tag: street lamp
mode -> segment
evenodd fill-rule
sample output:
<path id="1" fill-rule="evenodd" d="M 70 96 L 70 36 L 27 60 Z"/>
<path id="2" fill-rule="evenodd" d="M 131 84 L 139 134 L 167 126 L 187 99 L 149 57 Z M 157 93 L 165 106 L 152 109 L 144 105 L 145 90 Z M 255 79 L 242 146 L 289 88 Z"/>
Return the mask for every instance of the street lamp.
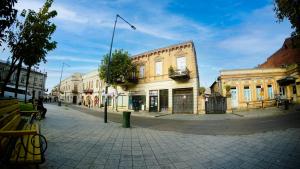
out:
<path id="1" fill-rule="evenodd" d="M 59 86 L 58 93 L 58 106 L 61 106 L 60 95 L 61 82 L 62 76 L 64 65 L 68 66 L 69 67 L 71 66 L 63 62 L 62 65 L 61 73 Z"/>
<path id="2" fill-rule="evenodd" d="M 137 28 L 131 24 L 123 18 L 118 14 L 117 14 L 115 19 L 113 31 L 110 47 L 110 50 L 108 58 L 108 62 L 106 72 L 106 81 L 105 94 L 106 98 L 105 98 L 104 115 L 104 123 L 107 123 L 107 114 L 108 94 L 109 78 L 109 69 L 110 63 L 112 52 L 112 48 L 114 37 L 116 25 L 118 18 L 122 19 L 125 22 L 134 30 Z"/>

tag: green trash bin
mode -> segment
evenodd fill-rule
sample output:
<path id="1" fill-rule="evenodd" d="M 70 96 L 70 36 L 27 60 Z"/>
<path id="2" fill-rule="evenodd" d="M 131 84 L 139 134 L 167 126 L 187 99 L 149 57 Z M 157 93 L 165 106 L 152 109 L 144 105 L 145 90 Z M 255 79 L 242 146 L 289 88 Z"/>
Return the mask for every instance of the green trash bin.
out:
<path id="1" fill-rule="evenodd" d="M 131 112 L 128 111 L 124 111 L 123 114 L 123 125 L 122 123 L 123 128 L 130 128 L 130 120 Z"/>

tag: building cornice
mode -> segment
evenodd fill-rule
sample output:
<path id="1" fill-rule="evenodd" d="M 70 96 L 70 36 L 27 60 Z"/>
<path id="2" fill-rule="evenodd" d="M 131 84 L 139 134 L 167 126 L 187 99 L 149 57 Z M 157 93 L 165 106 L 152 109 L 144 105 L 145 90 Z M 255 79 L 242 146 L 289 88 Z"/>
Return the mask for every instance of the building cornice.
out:
<path id="1" fill-rule="evenodd" d="M 174 50 L 180 49 L 188 47 L 194 47 L 193 41 L 191 40 L 189 41 L 188 41 L 176 44 L 161 48 L 155 49 L 148 51 L 138 54 L 132 56 L 132 58 L 133 60 L 138 59 L 143 57 L 147 57 L 149 56 L 158 54 L 171 51 Z"/>

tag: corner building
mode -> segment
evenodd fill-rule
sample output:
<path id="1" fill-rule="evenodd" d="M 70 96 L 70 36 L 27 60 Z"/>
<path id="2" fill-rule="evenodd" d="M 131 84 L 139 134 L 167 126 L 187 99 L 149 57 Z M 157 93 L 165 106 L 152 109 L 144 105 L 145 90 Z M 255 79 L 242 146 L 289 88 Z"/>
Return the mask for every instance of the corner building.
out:
<path id="1" fill-rule="evenodd" d="M 143 110 L 151 112 L 189 113 L 198 114 L 197 102 L 199 82 L 197 62 L 196 54 L 193 42 L 191 41 L 186 42 L 157 49 L 146 52 L 133 56 L 132 61 L 137 64 L 138 72 L 138 83 L 125 90 L 128 95 L 128 109 L 139 110 Z"/>

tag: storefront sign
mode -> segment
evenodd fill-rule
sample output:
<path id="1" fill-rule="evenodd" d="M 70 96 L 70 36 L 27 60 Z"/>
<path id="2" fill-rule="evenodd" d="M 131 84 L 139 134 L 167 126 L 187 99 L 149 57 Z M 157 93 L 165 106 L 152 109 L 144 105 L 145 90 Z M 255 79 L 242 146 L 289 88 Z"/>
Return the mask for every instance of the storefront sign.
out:
<path id="1" fill-rule="evenodd" d="M 149 93 L 150 96 L 158 96 L 158 90 L 150 90 Z"/>

